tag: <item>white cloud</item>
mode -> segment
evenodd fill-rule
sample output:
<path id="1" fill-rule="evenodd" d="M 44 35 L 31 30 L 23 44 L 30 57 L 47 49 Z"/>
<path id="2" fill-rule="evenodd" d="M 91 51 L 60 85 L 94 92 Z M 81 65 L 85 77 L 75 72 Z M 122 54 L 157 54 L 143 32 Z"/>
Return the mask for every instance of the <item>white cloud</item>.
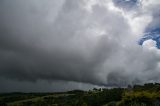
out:
<path id="1" fill-rule="evenodd" d="M 157 47 L 157 42 L 151 39 L 144 41 L 142 45 L 144 48 L 145 49 L 149 50 L 150 51 L 154 53 L 152 54 L 156 54 L 158 57 L 160 55 L 160 51 Z"/>
<path id="2" fill-rule="evenodd" d="M 149 49 L 156 48 L 156 41 L 155 41 L 151 39 L 144 41 L 142 45 L 144 47 L 148 48 Z"/>

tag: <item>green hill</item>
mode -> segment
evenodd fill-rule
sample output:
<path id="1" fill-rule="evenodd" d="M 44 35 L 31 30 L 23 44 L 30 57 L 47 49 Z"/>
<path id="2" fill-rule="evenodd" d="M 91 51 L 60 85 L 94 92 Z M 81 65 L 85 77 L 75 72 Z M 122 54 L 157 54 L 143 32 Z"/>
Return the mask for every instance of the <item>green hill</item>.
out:
<path id="1" fill-rule="evenodd" d="M 147 83 L 149 84 L 140 85 L 128 86 L 128 88 L 118 88 L 106 89 L 108 88 L 98 89 L 94 88 L 93 90 L 85 91 L 79 90 L 75 90 L 66 92 L 56 93 L 4 93 L 0 94 L 0 106 L 160 106 L 160 84 L 158 83 Z"/>

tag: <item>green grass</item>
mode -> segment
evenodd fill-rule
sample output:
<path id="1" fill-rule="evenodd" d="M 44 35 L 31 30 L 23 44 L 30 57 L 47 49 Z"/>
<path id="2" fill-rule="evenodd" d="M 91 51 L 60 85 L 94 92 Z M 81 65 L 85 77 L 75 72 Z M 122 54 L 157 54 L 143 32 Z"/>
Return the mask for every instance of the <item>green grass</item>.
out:
<path id="1" fill-rule="evenodd" d="M 63 97 L 71 95 L 75 95 L 73 94 L 51 94 L 53 95 L 49 95 L 40 97 L 33 97 L 35 98 L 21 100 L 12 102 L 11 103 L 7 103 L 8 106 L 18 106 L 16 105 L 20 106 L 23 104 L 21 103 L 28 102 L 37 102 L 45 100 L 43 99 L 48 97 L 50 97 L 48 98 L 55 97 L 53 98 Z"/>

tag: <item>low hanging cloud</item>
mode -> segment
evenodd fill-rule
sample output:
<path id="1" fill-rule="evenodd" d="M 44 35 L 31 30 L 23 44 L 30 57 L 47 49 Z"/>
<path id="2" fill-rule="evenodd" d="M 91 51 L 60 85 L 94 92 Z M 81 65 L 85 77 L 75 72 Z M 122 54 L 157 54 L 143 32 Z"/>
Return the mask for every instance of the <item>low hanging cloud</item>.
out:
<path id="1" fill-rule="evenodd" d="M 134 2 L 126 1 L 127 4 L 122 0 L 121 5 L 117 4 L 116 0 L 61 0 L 47 0 L 43 1 L 35 0 L 15 0 L 11 1 L 7 0 L 2 0 L 0 3 L 0 23 L 0 77 L 4 79 L 12 79 L 19 82 L 23 81 L 32 82 L 41 80 L 50 81 L 56 81 L 58 80 L 67 82 L 71 81 L 75 82 L 91 84 L 101 86 L 125 86 L 129 84 L 151 82 L 160 82 L 160 58 L 159 49 L 152 50 L 144 47 L 145 46 L 154 46 L 151 44 L 156 43 L 151 41 L 147 42 L 143 42 L 142 46 L 138 45 L 138 41 L 143 36 L 147 29 L 158 27 L 160 24 L 159 20 L 160 16 L 157 16 L 160 5 L 160 2 L 156 0 L 146 0 Z M 133 7 L 126 11 L 129 5 Z"/>

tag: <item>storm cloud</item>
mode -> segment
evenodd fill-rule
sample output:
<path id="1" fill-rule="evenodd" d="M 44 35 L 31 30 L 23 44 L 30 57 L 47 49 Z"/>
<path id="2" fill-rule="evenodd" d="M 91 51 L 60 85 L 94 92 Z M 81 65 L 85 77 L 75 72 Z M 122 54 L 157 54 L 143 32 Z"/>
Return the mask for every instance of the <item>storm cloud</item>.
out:
<path id="1" fill-rule="evenodd" d="M 25 85 L 21 83 L 27 83 L 28 86 L 33 86 L 32 83 L 37 83 L 38 88 L 46 84 L 49 90 L 55 87 L 47 85 L 47 81 L 50 83 L 54 82 L 59 83 L 59 88 L 64 87 L 61 85 L 70 86 L 63 82 L 70 82 L 74 83 L 70 88 L 75 88 L 78 83 L 83 84 L 88 84 L 100 86 L 125 86 L 129 84 L 151 82 L 160 82 L 160 51 L 153 45 L 149 46 L 145 46 L 145 44 L 151 45 L 154 42 L 150 41 L 149 44 L 144 42 L 142 46 L 138 45 L 138 40 L 143 36 L 146 31 L 160 26 L 160 15 L 158 15 L 160 10 L 160 2 L 156 0 L 131 1 L 127 0 L 119 0 L 115 2 L 117 0 L 48 0 L 42 1 L 38 0 L 0 0 L 0 71 L 1 85 L 7 88 L 11 86 L 15 89 L 14 84 L 18 83 L 21 85 Z M 119 1 L 124 1 L 119 4 L 118 5 Z M 131 4 L 133 8 L 129 8 Z M 89 88 L 88 85 L 84 88 Z"/>

